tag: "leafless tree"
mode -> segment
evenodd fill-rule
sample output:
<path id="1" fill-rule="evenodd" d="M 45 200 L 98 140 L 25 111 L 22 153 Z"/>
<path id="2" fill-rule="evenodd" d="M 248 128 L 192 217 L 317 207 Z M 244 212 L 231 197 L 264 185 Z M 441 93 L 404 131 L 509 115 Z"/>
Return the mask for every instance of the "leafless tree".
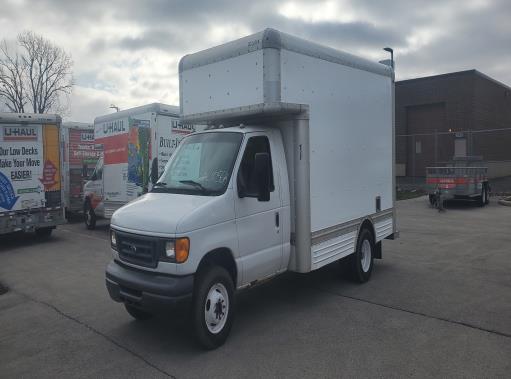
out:
<path id="1" fill-rule="evenodd" d="M 9 111 L 23 113 L 27 100 L 24 90 L 25 68 L 23 60 L 18 53 L 11 54 L 5 40 L 0 45 L 0 51 L 1 55 L 0 60 L 0 96 L 4 101 Z"/>
<path id="2" fill-rule="evenodd" d="M 45 38 L 29 31 L 19 34 L 17 40 L 20 50 L 13 55 L 7 48 L 5 40 L 0 49 L 0 97 L 3 97 L 9 110 L 16 112 L 26 112 L 26 105 L 30 103 L 33 113 L 43 113 L 51 111 L 64 112 L 67 105 L 66 101 L 72 90 L 73 84 L 72 69 L 73 63 L 69 54 Z"/>

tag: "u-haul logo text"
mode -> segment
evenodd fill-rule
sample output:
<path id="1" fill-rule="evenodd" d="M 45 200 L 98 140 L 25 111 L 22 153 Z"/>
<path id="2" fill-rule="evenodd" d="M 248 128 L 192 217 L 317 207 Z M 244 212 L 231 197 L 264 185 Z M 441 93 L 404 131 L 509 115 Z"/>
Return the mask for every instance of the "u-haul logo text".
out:
<path id="1" fill-rule="evenodd" d="M 38 137 L 36 128 L 28 126 L 7 126 L 3 128 L 3 141 L 37 141 Z"/>
<path id="2" fill-rule="evenodd" d="M 94 132 L 92 131 L 90 132 L 82 132 L 80 135 L 80 140 L 83 142 L 94 142 Z"/>
<path id="3" fill-rule="evenodd" d="M 126 132 L 126 128 L 125 128 L 123 120 L 118 120 L 116 121 L 103 123 L 103 129 L 102 127 L 103 133 L 105 135 L 118 133 L 125 132 Z"/>

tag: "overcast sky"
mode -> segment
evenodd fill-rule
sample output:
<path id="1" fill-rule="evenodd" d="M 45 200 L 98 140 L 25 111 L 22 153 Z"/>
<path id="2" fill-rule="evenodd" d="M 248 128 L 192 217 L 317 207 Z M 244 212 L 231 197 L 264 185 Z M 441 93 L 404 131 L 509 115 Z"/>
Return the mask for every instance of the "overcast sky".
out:
<path id="1" fill-rule="evenodd" d="M 152 102 L 161 102 L 178 105 L 178 81 L 177 66 L 181 56 L 271 27 L 374 60 L 388 58 L 382 47 L 391 46 L 395 51 L 397 79 L 403 79 L 475 68 L 507 85 L 511 85 L 511 0 L 423 1 L 399 0 L 386 1 L 354 0 L 321 1 L 165 0 L 0 0 L 0 37 L 13 40 L 22 30 L 31 30 L 46 37 L 68 51 L 74 60 L 74 74 L 76 85 L 73 92 L 68 120 L 90 122 L 97 116 L 111 112 L 109 107 L 112 103 L 123 109 Z"/>

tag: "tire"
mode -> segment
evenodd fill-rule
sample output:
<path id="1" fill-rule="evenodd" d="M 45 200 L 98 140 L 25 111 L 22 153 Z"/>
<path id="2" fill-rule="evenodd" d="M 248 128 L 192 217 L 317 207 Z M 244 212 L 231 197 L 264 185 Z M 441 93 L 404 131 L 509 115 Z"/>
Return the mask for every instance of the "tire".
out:
<path id="1" fill-rule="evenodd" d="M 196 337 L 200 345 L 204 348 L 209 350 L 214 349 L 222 345 L 226 340 L 230 331 L 234 317 L 234 286 L 233 281 L 227 270 L 219 266 L 212 266 L 199 273 L 196 282 L 192 305 L 192 315 L 193 325 Z"/>
<path id="2" fill-rule="evenodd" d="M 484 207 L 487 203 L 487 196 L 488 194 L 486 184 L 483 183 L 482 189 L 481 190 L 481 194 L 478 198 L 478 204 L 480 207 Z"/>
<path id="3" fill-rule="evenodd" d="M 52 227 L 48 227 L 44 228 L 40 228 L 35 230 L 35 233 L 38 238 L 42 239 L 46 239 L 50 237 L 54 228 Z"/>
<path id="4" fill-rule="evenodd" d="M 150 313 L 137 308 L 127 304 L 125 304 L 126 311 L 135 319 L 138 321 L 144 321 L 149 319 L 153 317 L 153 314 Z"/>
<path id="5" fill-rule="evenodd" d="M 84 206 L 84 220 L 86 227 L 90 230 L 94 230 L 96 226 L 96 222 L 97 218 L 94 211 L 91 206 L 90 201 L 86 201 L 85 205 Z"/>
<path id="6" fill-rule="evenodd" d="M 374 239 L 372 233 L 366 228 L 362 229 L 358 238 L 356 249 L 355 253 L 350 256 L 350 272 L 353 280 L 360 283 L 365 283 L 370 279 L 373 267 L 374 254 L 375 248 Z"/>

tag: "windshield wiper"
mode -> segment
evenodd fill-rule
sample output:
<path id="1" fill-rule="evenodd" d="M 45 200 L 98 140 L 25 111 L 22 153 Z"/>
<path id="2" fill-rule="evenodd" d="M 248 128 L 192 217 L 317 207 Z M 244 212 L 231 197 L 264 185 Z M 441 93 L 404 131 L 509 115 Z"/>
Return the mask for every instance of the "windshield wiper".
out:
<path id="1" fill-rule="evenodd" d="M 198 182 L 191 180 L 182 180 L 178 182 L 189 185 L 192 185 L 198 188 L 203 191 L 208 192 L 209 190 L 203 186 L 203 185 Z"/>
<path id="2" fill-rule="evenodd" d="M 162 182 L 158 182 L 154 184 L 153 187 L 153 188 L 156 187 L 166 187 L 167 185 L 167 183 Z"/>

